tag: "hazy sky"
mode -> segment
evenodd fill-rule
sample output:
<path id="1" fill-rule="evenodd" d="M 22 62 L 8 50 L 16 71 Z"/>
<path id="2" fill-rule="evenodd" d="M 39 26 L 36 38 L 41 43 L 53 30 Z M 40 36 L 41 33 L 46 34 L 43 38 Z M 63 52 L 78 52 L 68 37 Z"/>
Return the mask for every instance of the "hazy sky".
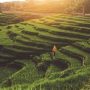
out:
<path id="1" fill-rule="evenodd" d="M 26 1 L 24 0 L 0 0 L 0 2 L 4 2 L 15 1 Z"/>
<path id="2" fill-rule="evenodd" d="M 0 2 L 11 2 L 11 1 L 27 1 L 27 0 L 0 0 Z M 63 0 L 34 0 L 34 1 L 38 1 L 38 2 L 45 2 L 45 1 L 63 1 Z M 28 0 L 29 1 L 29 0 Z"/>

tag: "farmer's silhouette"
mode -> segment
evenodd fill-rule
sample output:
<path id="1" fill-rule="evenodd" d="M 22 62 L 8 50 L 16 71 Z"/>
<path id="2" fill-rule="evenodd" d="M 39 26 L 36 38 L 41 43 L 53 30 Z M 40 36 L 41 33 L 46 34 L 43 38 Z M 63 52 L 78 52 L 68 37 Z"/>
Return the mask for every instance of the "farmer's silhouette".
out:
<path id="1" fill-rule="evenodd" d="M 54 45 L 52 49 L 52 55 L 55 56 L 56 55 L 56 51 L 57 51 L 56 45 Z"/>
<path id="2" fill-rule="evenodd" d="M 51 52 L 51 57 L 53 60 L 56 55 L 57 49 L 56 45 L 54 45 Z"/>

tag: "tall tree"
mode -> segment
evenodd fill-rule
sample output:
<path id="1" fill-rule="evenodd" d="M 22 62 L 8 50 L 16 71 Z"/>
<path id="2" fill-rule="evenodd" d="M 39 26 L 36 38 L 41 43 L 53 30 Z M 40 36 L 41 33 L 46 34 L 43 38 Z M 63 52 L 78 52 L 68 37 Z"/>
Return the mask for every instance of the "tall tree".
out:
<path id="1" fill-rule="evenodd" d="M 90 0 L 84 0 L 83 3 L 83 15 L 84 17 L 86 13 L 90 13 Z M 88 12 L 88 10 L 89 10 L 89 11 Z"/>
<path id="2" fill-rule="evenodd" d="M 84 17 L 86 13 L 86 1 L 88 0 L 83 0 L 82 5 L 82 11 Z"/>
<path id="3" fill-rule="evenodd" d="M 80 5 L 79 3 L 80 6 L 81 4 L 82 12 L 83 16 L 86 16 L 84 15 L 88 12 L 86 12 L 88 7 L 90 3 L 90 0 L 79 0 Z"/>
<path id="4" fill-rule="evenodd" d="M 2 13 L 2 4 L 0 2 L 0 13 Z"/>

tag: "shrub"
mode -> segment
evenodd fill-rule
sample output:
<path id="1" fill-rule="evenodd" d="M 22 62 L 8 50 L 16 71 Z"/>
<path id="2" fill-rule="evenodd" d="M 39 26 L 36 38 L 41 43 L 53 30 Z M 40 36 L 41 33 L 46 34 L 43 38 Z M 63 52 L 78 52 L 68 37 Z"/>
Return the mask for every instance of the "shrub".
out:
<path id="1" fill-rule="evenodd" d="M 12 28 L 12 26 L 8 26 L 5 28 L 10 29 Z"/>
<path id="2" fill-rule="evenodd" d="M 9 37 L 11 40 L 15 40 L 15 38 L 18 34 L 15 33 L 11 31 L 8 31 L 7 33 Z"/>

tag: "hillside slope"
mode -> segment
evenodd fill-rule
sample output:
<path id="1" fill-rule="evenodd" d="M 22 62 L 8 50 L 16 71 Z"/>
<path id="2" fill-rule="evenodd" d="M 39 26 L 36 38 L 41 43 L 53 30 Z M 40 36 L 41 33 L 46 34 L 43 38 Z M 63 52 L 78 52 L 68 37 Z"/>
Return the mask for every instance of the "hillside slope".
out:
<path id="1" fill-rule="evenodd" d="M 73 17 L 66 15 L 55 15 L 53 16 L 49 16 L 44 18 L 27 21 L 15 24 L 6 25 L 4 26 L 0 26 L 0 61 L 1 73 L 6 75 L 0 75 L 1 80 L 2 79 L 0 83 L 0 90 L 23 90 L 23 88 L 26 90 L 61 90 L 80 90 L 84 89 L 88 90 L 89 86 L 88 84 L 89 84 L 88 80 L 90 75 L 90 47 L 90 20 L 89 22 L 90 17 L 74 16 Z M 55 57 L 52 56 L 51 52 L 53 45 L 57 45 L 56 46 L 58 50 L 56 53 Z M 4 68 L 6 70 L 1 70 Z"/>

